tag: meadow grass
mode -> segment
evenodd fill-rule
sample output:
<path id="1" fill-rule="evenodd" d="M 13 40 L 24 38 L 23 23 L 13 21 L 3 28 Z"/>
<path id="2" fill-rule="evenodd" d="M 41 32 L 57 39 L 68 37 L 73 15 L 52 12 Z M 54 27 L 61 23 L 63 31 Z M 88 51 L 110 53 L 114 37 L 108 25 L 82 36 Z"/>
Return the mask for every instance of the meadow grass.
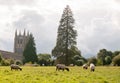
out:
<path id="1" fill-rule="evenodd" d="M 68 71 L 56 71 L 56 70 L 55 66 L 51 67 L 23 67 L 25 66 L 21 67 L 24 69 L 21 71 L 14 71 L 16 70 L 11 71 L 10 68 L 11 67 L 7 67 L 1 66 L 0 69 L 0 83 L 120 83 L 120 67 L 101 67 L 103 66 L 99 67 L 96 67 L 96 68 L 95 72 L 90 72 L 90 69 L 86 70 L 83 70 L 82 67 L 69 67 L 70 69 L 69 73 Z"/>

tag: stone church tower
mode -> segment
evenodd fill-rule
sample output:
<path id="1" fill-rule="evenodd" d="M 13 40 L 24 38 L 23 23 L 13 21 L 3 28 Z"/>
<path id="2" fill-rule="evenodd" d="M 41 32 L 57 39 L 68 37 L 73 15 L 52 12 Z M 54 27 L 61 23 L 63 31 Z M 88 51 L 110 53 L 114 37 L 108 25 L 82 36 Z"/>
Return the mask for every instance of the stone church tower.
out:
<path id="1" fill-rule="evenodd" d="M 22 36 L 21 32 L 17 33 L 17 29 L 15 33 L 14 44 L 14 53 L 16 53 L 20 55 L 23 55 L 23 52 L 27 43 L 29 39 L 29 33 L 28 31 L 27 35 L 25 29 L 23 34 Z"/>

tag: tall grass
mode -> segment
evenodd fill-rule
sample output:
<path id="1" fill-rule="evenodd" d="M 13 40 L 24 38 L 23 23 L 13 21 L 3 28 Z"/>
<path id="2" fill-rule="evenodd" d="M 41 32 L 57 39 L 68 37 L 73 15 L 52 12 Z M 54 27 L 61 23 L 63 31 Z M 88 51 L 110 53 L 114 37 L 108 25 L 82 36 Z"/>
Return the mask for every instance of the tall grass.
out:
<path id="1" fill-rule="evenodd" d="M 69 72 L 67 71 L 57 71 L 56 72 L 55 67 L 21 67 L 24 69 L 21 71 L 17 71 L 13 70 L 12 72 L 10 69 L 10 67 L 5 67 L 1 66 L 0 69 L 0 83 L 120 83 L 120 67 L 96 67 L 96 68 L 95 72 L 90 72 L 90 69 L 86 70 L 83 70 L 82 67 L 70 67 L 70 71 Z"/>

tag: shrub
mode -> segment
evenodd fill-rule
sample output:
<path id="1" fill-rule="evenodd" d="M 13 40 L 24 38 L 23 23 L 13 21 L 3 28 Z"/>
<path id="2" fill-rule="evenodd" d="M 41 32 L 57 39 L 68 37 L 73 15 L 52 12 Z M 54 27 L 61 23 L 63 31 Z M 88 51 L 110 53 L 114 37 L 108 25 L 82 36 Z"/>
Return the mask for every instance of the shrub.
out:
<path id="1" fill-rule="evenodd" d="M 106 65 L 109 65 L 112 61 L 111 57 L 110 56 L 106 56 L 105 59 Z"/>
<path id="2" fill-rule="evenodd" d="M 17 65 L 22 65 L 22 62 L 20 60 L 16 60 L 15 63 Z"/>
<path id="3" fill-rule="evenodd" d="M 99 59 L 97 59 L 97 64 L 95 64 L 99 66 L 103 65 L 101 60 Z"/>
<path id="4" fill-rule="evenodd" d="M 82 66 L 84 63 L 84 61 L 82 60 L 77 60 L 76 63 L 77 66 Z"/>
<path id="5" fill-rule="evenodd" d="M 97 64 L 97 60 L 96 57 L 92 57 L 88 59 L 88 64 L 92 63 L 96 65 Z"/>
<path id="6" fill-rule="evenodd" d="M 8 60 L 10 64 L 14 64 L 15 61 L 12 59 L 8 59 Z"/>
<path id="7" fill-rule="evenodd" d="M 120 54 L 116 56 L 115 56 L 112 61 L 113 61 L 113 65 L 115 65 L 120 66 Z"/>
<path id="8" fill-rule="evenodd" d="M 10 61 L 6 59 L 4 61 L 4 58 L 1 62 L 1 65 L 4 66 L 9 66 L 10 65 Z"/>

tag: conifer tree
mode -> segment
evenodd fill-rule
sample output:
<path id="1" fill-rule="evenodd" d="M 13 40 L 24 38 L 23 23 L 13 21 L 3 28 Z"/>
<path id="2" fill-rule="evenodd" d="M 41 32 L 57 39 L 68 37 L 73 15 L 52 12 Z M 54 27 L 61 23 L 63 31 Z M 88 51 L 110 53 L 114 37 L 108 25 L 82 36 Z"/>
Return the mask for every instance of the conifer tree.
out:
<path id="1" fill-rule="evenodd" d="M 52 55 L 56 57 L 57 57 L 58 61 L 58 63 L 63 63 L 67 65 L 68 65 L 70 61 L 69 60 L 71 56 L 71 52 L 74 51 L 70 49 L 75 48 L 76 48 L 76 40 L 77 32 L 78 31 L 74 30 L 74 20 L 72 12 L 69 6 L 67 4 L 67 6 L 64 10 L 61 18 L 59 28 L 58 26 L 57 40 L 56 45 L 52 51 Z"/>
<path id="2" fill-rule="evenodd" d="M 37 57 L 35 44 L 33 35 L 31 34 L 29 35 L 29 39 L 28 43 L 27 43 L 23 53 L 24 58 L 23 62 L 25 63 L 28 62 L 32 62 L 33 63 L 38 61 L 38 57 Z"/>

